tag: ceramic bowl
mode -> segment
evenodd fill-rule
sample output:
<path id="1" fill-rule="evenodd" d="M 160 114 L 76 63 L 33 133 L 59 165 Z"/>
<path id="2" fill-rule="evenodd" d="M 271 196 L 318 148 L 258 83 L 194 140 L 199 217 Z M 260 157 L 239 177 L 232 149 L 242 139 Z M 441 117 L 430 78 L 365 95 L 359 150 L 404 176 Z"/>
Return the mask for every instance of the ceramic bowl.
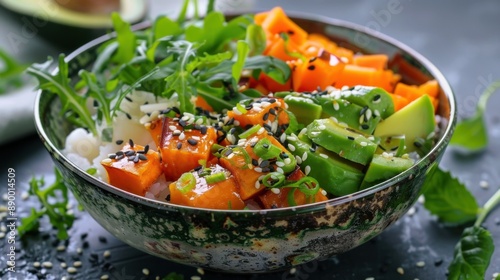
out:
<path id="1" fill-rule="evenodd" d="M 439 105 L 438 112 L 442 119 L 437 143 L 430 153 L 418 160 L 413 167 L 393 178 L 375 186 L 350 195 L 314 204 L 290 208 L 257 211 L 253 210 L 223 211 L 191 208 L 159 202 L 128 193 L 96 179 L 67 159 L 62 152 L 65 137 L 73 127 L 59 114 L 61 106 L 57 96 L 44 91 L 38 94 L 35 111 L 36 125 L 39 135 L 55 164 L 61 171 L 71 191 L 90 215 L 114 236 L 135 248 L 167 260 L 206 269 L 236 273 L 259 273 L 285 269 L 315 260 L 319 260 L 351 250 L 376 236 L 406 213 L 421 194 L 421 188 L 430 168 L 439 163 L 452 134 L 456 122 L 455 99 L 449 84 L 437 68 L 421 55 L 398 41 L 355 24 L 314 15 L 291 14 L 292 18 L 307 31 L 325 34 L 342 46 L 366 53 L 385 53 L 391 57 L 391 68 L 397 69 L 406 83 L 420 83 L 430 79 L 436 79 L 440 85 Z M 104 36 L 83 46 L 67 57 L 70 64 L 71 75 L 77 75 L 78 69 L 89 67 L 95 59 L 97 47 L 110 38 Z"/>

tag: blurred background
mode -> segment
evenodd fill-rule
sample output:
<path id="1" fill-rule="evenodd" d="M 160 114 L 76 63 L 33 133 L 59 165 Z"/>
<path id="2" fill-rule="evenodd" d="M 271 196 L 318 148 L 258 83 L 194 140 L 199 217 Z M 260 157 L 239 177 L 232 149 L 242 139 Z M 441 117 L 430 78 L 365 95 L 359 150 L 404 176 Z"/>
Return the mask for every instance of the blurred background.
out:
<path id="1" fill-rule="evenodd" d="M 456 94 L 459 118 L 471 116 L 474 112 L 479 96 L 489 83 L 500 79 L 500 2 L 492 0 L 477 2 L 461 0 L 430 1 L 394 0 L 371 1 L 287 0 L 219 0 L 216 5 L 218 9 L 230 12 L 261 11 L 280 5 L 286 10 L 346 20 L 391 36 L 416 50 L 436 65 L 449 81 Z M 139 252 L 116 240 L 83 212 L 73 231 L 77 237 L 71 239 L 69 248 L 76 248 L 81 241 L 77 235 L 87 231 L 91 252 L 113 251 L 111 262 L 114 268 L 111 279 L 154 279 L 154 275 L 165 275 L 170 272 L 182 272 L 187 280 L 192 276 L 199 276 L 203 279 L 434 279 L 446 279 L 446 271 L 453 254 L 453 250 L 462 229 L 448 228 L 437 222 L 419 203 L 410 213 L 378 237 L 354 250 L 345 254 L 301 267 L 293 274 L 286 272 L 270 275 L 236 276 L 206 272 L 202 275 L 195 269 L 166 262 Z M 110 30 L 110 22 L 102 15 L 84 15 L 68 5 L 76 1 L 58 0 L 0 0 L 0 49 L 25 65 L 44 62 L 48 56 L 56 57 L 61 52 L 68 54 L 84 43 Z M 19 158 L 1 162 L 1 171 L 14 166 L 18 171 L 19 188 L 26 187 L 31 176 L 52 174 L 52 162 L 35 134 L 32 119 L 33 84 L 23 89 L 16 89 L 0 96 L 0 146 L 22 150 Z M 450 170 L 464 182 L 482 205 L 500 186 L 500 109 L 500 93 L 490 99 L 486 116 L 491 143 L 484 153 L 468 156 L 449 149 L 441 164 L 444 169 Z M 158 0 L 142 1 L 125 0 L 117 2 L 132 23 L 152 19 L 161 14 L 176 15 L 183 2 L 179 0 L 162 1 Z M 496 209 L 485 224 L 492 233 L 497 248 L 486 276 L 490 280 L 494 273 L 500 272 L 500 209 Z M 37 276 L 27 271 L 33 252 L 26 252 L 26 261 L 18 279 L 58 279 L 62 270 L 55 268 Z M 83 272 L 74 279 L 98 279 L 105 269 L 84 260 Z M 40 252 L 51 254 L 51 244 L 35 237 Z M 107 2 L 107 9 L 116 5 L 116 1 L 85 0 L 85 7 Z M 141 271 L 146 267 L 152 272 L 149 278 Z M 200 10 L 207 2 L 199 0 Z M 426 266 L 416 266 L 423 260 Z M 404 268 L 403 275 L 398 268 Z M 2 247 L 6 243 L 0 240 Z"/>

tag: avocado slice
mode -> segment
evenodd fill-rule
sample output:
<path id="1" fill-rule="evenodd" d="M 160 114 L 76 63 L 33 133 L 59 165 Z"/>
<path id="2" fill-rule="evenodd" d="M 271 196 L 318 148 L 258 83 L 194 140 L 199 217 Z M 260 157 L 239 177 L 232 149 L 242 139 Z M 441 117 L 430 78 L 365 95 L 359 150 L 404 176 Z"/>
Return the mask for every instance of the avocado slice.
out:
<path id="1" fill-rule="evenodd" d="M 395 157 L 386 153 L 382 154 L 383 155 L 375 154 L 372 160 L 370 163 L 360 187 L 360 189 L 365 189 L 372 186 L 391 178 L 404 171 L 411 167 L 414 163 L 413 159 L 406 157 Z"/>
<path id="2" fill-rule="evenodd" d="M 285 103 L 288 105 L 288 110 L 292 112 L 296 117 L 298 122 L 302 124 L 307 125 L 316 119 L 320 118 L 322 110 L 322 106 L 315 104 L 312 99 L 299 96 L 287 95 L 284 98 Z"/>
<path id="3" fill-rule="evenodd" d="M 362 166 L 352 163 L 325 149 L 314 145 L 307 137 L 301 137 L 299 134 L 299 137 L 288 137 L 287 143 L 295 148 L 291 151 L 299 160 L 301 169 L 305 174 L 316 179 L 321 187 L 327 192 L 336 196 L 343 196 L 358 191 L 360 185 L 363 179 L 364 175 L 362 171 Z"/>
<path id="4" fill-rule="evenodd" d="M 383 120 L 387 118 L 394 113 L 394 104 L 390 94 L 383 89 L 376 87 L 360 86 L 356 86 L 347 90 L 341 91 L 341 94 L 344 99 L 360 106 L 363 107 L 367 106 L 370 110 L 364 111 L 367 118 L 380 116 Z"/>
<path id="5" fill-rule="evenodd" d="M 322 112 L 321 117 L 324 118 L 332 117 L 336 118 L 339 122 L 344 123 L 351 128 L 355 129 L 366 134 L 372 134 L 375 129 L 381 118 L 380 116 L 372 116 L 369 118 L 367 118 L 366 113 L 369 106 L 362 107 L 349 101 L 342 99 L 335 99 L 319 97 L 317 100 L 320 104 L 322 108 Z"/>
<path id="6" fill-rule="evenodd" d="M 378 124 L 373 134 L 378 137 L 397 135 L 404 135 L 406 140 L 406 152 L 412 152 L 418 149 L 419 144 L 415 145 L 416 139 L 421 138 L 426 139 L 428 135 L 435 131 L 435 126 L 434 108 L 430 99 L 427 95 L 423 95 Z"/>
<path id="7" fill-rule="evenodd" d="M 314 121 L 309 125 L 307 127 L 307 137 L 313 141 L 316 144 L 323 147 L 328 150 L 336 153 L 341 157 L 354 162 L 364 165 L 368 164 L 371 160 L 377 148 L 377 144 L 372 141 L 370 136 L 358 132 L 348 127 L 343 126 L 337 123 L 334 119 L 329 118 L 327 119 L 319 119 Z"/>
<path id="8" fill-rule="evenodd" d="M 387 136 L 379 138 L 378 139 L 378 147 L 376 151 L 377 154 L 382 154 L 383 152 L 390 153 L 398 157 L 402 156 L 405 153 L 406 149 L 406 139 L 404 135 L 395 135 L 391 136 Z"/>

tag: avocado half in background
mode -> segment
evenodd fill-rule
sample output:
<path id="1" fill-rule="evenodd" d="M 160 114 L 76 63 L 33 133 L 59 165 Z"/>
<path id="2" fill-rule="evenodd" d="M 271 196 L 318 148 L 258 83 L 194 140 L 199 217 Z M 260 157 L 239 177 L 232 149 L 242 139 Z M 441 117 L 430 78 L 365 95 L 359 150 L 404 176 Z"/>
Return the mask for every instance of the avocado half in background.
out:
<path id="1" fill-rule="evenodd" d="M 23 26 L 22 30 L 27 33 L 24 35 L 33 37 L 39 35 L 59 46 L 70 50 L 78 47 L 85 43 L 102 35 L 108 32 L 112 29 L 112 24 L 110 14 L 112 12 L 119 12 L 123 19 L 133 24 L 144 20 L 147 14 L 147 1 L 141 0 L 0 0 L 0 5 L 14 14 Z"/>

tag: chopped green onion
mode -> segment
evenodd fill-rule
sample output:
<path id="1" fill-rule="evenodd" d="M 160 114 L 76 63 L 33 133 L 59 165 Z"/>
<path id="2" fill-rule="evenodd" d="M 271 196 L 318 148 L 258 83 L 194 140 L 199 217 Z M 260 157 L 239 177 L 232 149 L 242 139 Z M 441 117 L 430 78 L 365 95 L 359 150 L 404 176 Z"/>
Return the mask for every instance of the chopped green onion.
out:
<path id="1" fill-rule="evenodd" d="M 245 108 L 241 103 L 236 103 L 236 109 L 243 114 L 246 114 L 248 112 Z"/>
<path id="2" fill-rule="evenodd" d="M 220 172 L 212 174 L 205 176 L 205 177 L 207 184 L 214 184 L 219 182 L 224 181 L 227 179 L 225 172 Z"/>
<path id="3" fill-rule="evenodd" d="M 287 201 L 290 207 L 291 206 L 297 206 L 296 200 L 295 199 L 294 194 L 296 190 L 296 188 L 291 188 L 287 195 Z"/>
<path id="4" fill-rule="evenodd" d="M 180 177 L 176 183 L 176 186 L 179 191 L 183 194 L 185 194 L 194 188 L 196 184 L 196 179 L 194 175 L 192 173 L 188 172 L 186 173 L 185 173 Z"/>
<path id="5" fill-rule="evenodd" d="M 282 186 L 286 178 L 284 174 L 277 172 L 273 172 L 266 174 L 262 179 L 262 184 L 267 187 L 270 188 L 278 188 Z"/>
<path id="6" fill-rule="evenodd" d="M 275 158 L 279 156 L 282 150 L 278 147 L 270 142 L 270 140 L 266 138 L 262 138 L 264 139 L 259 140 L 254 147 L 254 153 L 261 158 L 265 160 L 267 159 L 271 159 Z"/>
<path id="7" fill-rule="evenodd" d="M 261 129 L 261 125 L 257 124 L 253 126 L 240 134 L 239 137 L 240 139 L 244 139 L 259 131 Z"/>
<path id="8" fill-rule="evenodd" d="M 317 180 L 312 177 L 307 176 L 302 178 L 298 181 L 295 183 L 298 185 L 298 189 L 303 193 L 308 196 L 312 196 L 317 194 L 320 188 L 318 183 Z"/>

